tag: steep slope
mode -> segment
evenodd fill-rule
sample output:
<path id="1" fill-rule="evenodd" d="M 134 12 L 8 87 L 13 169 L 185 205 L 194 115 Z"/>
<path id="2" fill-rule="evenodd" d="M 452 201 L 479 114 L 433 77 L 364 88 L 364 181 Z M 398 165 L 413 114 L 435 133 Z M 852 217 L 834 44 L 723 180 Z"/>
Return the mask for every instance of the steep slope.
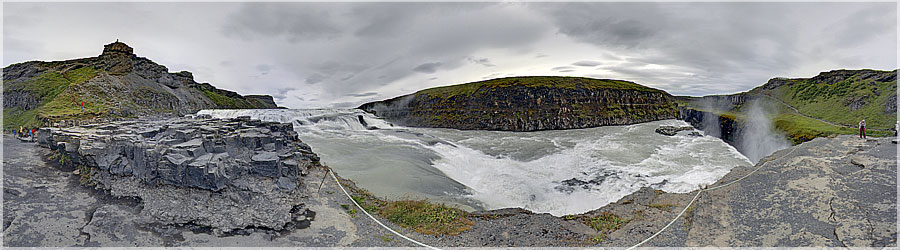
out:
<path id="1" fill-rule="evenodd" d="M 197 83 L 190 72 L 169 73 L 167 68 L 146 58 L 135 56 L 132 48 L 120 42 L 105 45 L 102 54 L 96 57 L 50 62 L 33 61 L 15 64 L 3 68 L 4 128 L 15 128 L 19 126 L 36 127 L 50 122 L 98 117 L 132 117 L 144 115 L 182 115 L 209 108 L 278 108 L 271 96 L 242 96 L 234 92 L 218 89 L 207 83 Z M 84 102 L 84 111 L 80 107 L 80 102 Z"/>
<path id="2" fill-rule="evenodd" d="M 896 121 L 897 105 L 897 71 L 883 71 L 867 70 L 835 70 L 821 73 L 813 78 L 797 78 L 791 79 L 779 78 L 771 79 L 765 84 L 750 91 L 750 94 L 771 96 L 797 109 L 801 113 L 814 118 L 845 126 L 856 126 L 860 120 L 865 119 L 869 127 L 881 129 L 893 128 Z"/>
<path id="3" fill-rule="evenodd" d="M 751 100 L 758 100 L 770 107 L 771 117 L 776 128 L 787 135 L 795 144 L 830 135 L 859 133 L 855 125 L 864 118 L 868 123 L 869 135 L 878 136 L 893 135 L 892 129 L 897 119 L 897 90 L 896 79 L 897 71 L 864 70 L 835 70 L 821 73 L 811 78 L 773 78 L 766 83 L 749 91 L 730 95 L 715 95 L 700 97 L 690 97 L 680 96 L 675 98 L 681 107 L 681 118 L 696 124 L 708 123 L 713 124 L 717 122 L 702 121 L 704 112 L 717 115 L 719 121 L 729 121 L 732 125 L 720 124 L 723 136 L 740 129 Z"/>
<path id="4" fill-rule="evenodd" d="M 674 103 L 666 92 L 625 81 L 596 79 L 577 77 L 544 77 L 510 77 L 428 89 L 387 100 L 363 104 L 360 108 L 393 122 L 409 126 L 488 130 L 527 131 L 582 128 L 609 125 L 620 125 L 675 118 L 677 113 Z"/>

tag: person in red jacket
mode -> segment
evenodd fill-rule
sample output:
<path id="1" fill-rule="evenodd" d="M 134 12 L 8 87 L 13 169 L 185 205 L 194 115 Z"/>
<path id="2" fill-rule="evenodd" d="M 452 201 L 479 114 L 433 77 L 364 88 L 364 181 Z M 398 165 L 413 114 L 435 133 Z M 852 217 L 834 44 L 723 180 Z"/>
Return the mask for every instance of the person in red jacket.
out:
<path id="1" fill-rule="evenodd" d="M 866 137 L 865 128 L 866 124 L 865 120 L 861 120 L 863 121 L 860 121 L 859 126 L 860 131 L 860 135 L 859 135 L 861 139 L 865 139 Z"/>
<path id="2" fill-rule="evenodd" d="M 82 113 L 84 109 L 84 105 L 83 101 L 80 102 L 81 111 Z"/>

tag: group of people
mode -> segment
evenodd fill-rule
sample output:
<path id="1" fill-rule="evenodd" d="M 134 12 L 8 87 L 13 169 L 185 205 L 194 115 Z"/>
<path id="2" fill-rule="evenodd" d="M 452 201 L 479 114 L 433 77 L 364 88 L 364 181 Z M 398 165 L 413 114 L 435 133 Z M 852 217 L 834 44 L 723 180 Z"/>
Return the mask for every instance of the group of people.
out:
<path id="1" fill-rule="evenodd" d="M 25 128 L 22 126 L 20 126 L 19 129 L 14 129 L 12 134 L 16 137 L 21 138 L 29 138 L 30 140 L 34 140 L 35 136 L 38 132 L 38 130 L 34 128 Z"/>

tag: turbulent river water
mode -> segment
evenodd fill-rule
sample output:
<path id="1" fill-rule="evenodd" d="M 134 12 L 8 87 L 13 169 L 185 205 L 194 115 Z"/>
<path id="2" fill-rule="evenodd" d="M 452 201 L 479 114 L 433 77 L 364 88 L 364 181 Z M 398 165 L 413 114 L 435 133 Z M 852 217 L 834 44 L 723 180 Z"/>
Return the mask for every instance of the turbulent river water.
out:
<path id="1" fill-rule="evenodd" d="M 751 162 L 731 146 L 712 136 L 691 136 L 684 132 L 674 136 L 663 136 L 653 131 L 661 125 L 688 126 L 684 121 L 669 120 L 622 126 L 612 126 L 582 129 L 529 132 L 465 131 L 451 129 L 413 128 L 393 125 L 361 110 L 349 109 L 324 109 L 302 110 L 270 109 L 266 110 L 203 110 L 198 113 L 220 118 L 247 116 L 260 120 L 292 123 L 301 140 L 310 145 L 323 161 L 344 177 L 352 179 L 360 186 L 379 196 L 394 199 L 400 198 L 427 199 L 454 204 L 466 209 L 493 209 L 515 207 L 557 215 L 576 214 L 596 209 L 647 186 L 680 193 L 694 191 L 699 185 L 713 183 L 737 166 L 750 166 Z"/>

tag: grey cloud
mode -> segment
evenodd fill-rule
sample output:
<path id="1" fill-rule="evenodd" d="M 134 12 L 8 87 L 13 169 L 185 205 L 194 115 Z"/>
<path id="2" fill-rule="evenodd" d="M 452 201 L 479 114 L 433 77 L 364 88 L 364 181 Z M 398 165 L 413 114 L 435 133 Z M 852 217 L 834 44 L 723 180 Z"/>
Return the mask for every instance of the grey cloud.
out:
<path id="1" fill-rule="evenodd" d="M 493 73 L 491 74 L 490 74 L 486 76 L 482 77 L 482 79 L 491 79 L 496 78 L 502 74 L 498 73 Z"/>
<path id="2" fill-rule="evenodd" d="M 467 57 L 467 59 L 469 62 L 482 65 L 486 67 L 493 67 L 497 65 L 492 64 L 488 58 L 481 58 Z"/>
<path id="3" fill-rule="evenodd" d="M 223 26 L 222 33 L 233 39 L 273 42 L 277 41 L 302 42 L 298 47 L 271 48 L 274 65 L 289 69 L 306 83 L 320 85 L 323 97 L 339 99 L 348 94 L 361 93 L 393 84 L 398 80 L 419 74 L 432 74 L 455 69 L 469 62 L 467 56 L 476 51 L 493 48 L 514 49 L 531 45 L 551 31 L 551 26 L 522 4 L 494 3 L 343 3 L 337 4 L 275 3 L 258 6 L 247 3 L 229 16 L 230 20 Z M 478 63 L 486 66 L 493 65 L 487 58 L 472 58 Z M 326 57 L 329 63 L 317 63 Z M 430 61 L 423 63 L 423 57 Z"/>
<path id="4" fill-rule="evenodd" d="M 270 71 L 274 68 L 274 66 L 266 64 L 260 64 L 255 67 L 258 71 L 259 71 L 260 75 L 268 75 Z"/>
<path id="5" fill-rule="evenodd" d="M 326 76 L 317 73 L 309 76 L 305 79 L 305 82 L 308 84 L 315 84 L 321 82 L 325 79 L 326 79 Z"/>
<path id="6" fill-rule="evenodd" d="M 414 71 L 422 73 L 426 73 L 428 74 L 436 72 L 438 67 L 439 67 L 443 64 L 438 62 L 437 62 L 434 62 L 430 63 L 424 63 L 417 66 L 412 69 Z"/>
<path id="7" fill-rule="evenodd" d="M 570 72 L 575 69 L 574 67 L 570 66 L 558 66 L 560 67 L 555 67 L 550 70 L 554 71 L 565 72 Z M 568 70 L 569 71 L 564 71 L 564 70 Z"/>
<path id="8" fill-rule="evenodd" d="M 274 66 L 266 64 L 258 64 L 256 67 L 256 69 L 262 72 L 267 72 L 273 69 L 274 67 Z"/>
<path id="9" fill-rule="evenodd" d="M 269 94 L 274 98 L 278 100 L 282 100 L 287 98 L 287 96 L 288 92 L 296 90 L 297 89 L 292 87 L 289 87 L 285 88 L 278 88 L 272 93 Z"/>
<path id="10" fill-rule="evenodd" d="M 345 96 L 356 97 L 364 97 L 375 96 L 379 94 L 375 92 L 366 92 L 368 93 L 353 94 L 349 94 Z"/>
<path id="11" fill-rule="evenodd" d="M 331 103 L 331 107 L 334 108 L 352 108 L 357 106 L 358 105 L 357 102 L 339 102 L 335 103 Z"/>
<path id="12" fill-rule="evenodd" d="M 293 3 L 297 8 L 282 8 L 285 3 L 246 3 L 240 11 L 230 15 L 223 27 L 222 31 L 226 36 L 239 37 L 245 40 L 254 40 L 264 38 L 285 36 L 288 41 L 295 42 L 326 38 L 334 38 L 341 33 L 342 28 L 338 23 L 333 21 L 331 13 L 324 10 L 327 4 L 319 3 Z"/>
<path id="13" fill-rule="evenodd" d="M 851 47 L 856 46 L 862 42 L 870 40 L 881 35 L 890 34 L 884 32 L 885 30 L 896 29 L 896 23 L 897 18 L 896 7 L 896 3 L 871 3 L 876 6 L 864 9 L 838 21 L 834 25 L 824 29 L 825 35 L 829 35 L 835 38 L 831 43 L 840 47 Z M 894 38 L 896 41 L 896 34 Z"/>
<path id="14" fill-rule="evenodd" d="M 746 90 L 763 83 L 770 77 L 791 72 L 797 67 L 818 62 L 822 59 L 807 51 L 814 47 L 806 43 L 834 37 L 827 35 L 806 41 L 797 30 L 815 30 L 820 22 L 809 19 L 823 13 L 838 13 L 870 4 L 865 3 L 616 3 L 534 3 L 535 9 L 544 13 L 557 25 L 559 32 L 584 42 L 634 56 L 627 62 L 660 65 L 666 66 L 668 74 L 623 67 L 609 69 L 643 79 L 655 77 L 668 77 L 654 82 L 665 82 L 671 86 L 673 91 L 680 91 L 696 85 L 713 86 L 729 86 L 731 92 Z M 850 17 L 844 26 L 833 28 L 847 36 L 836 38 L 837 44 L 821 51 L 846 49 L 855 39 L 870 40 L 873 34 L 882 33 L 896 34 L 896 4 L 883 3 L 884 8 L 878 11 L 871 9 Z M 675 76 L 689 73 L 703 77 L 699 79 Z M 698 95 L 711 94 L 713 90 L 693 93 Z M 807 15 L 797 13 L 814 13 Z M 892 51 L 896 48 L 886 48 Z"/>
<path id="15" fill-rule="evenodd" d="M 572 64 L 572 65 L 576 66 L 589 67 L 593 67 L 597 66 L 602 65 L 602 63 L 594 61 L 579 61 Z"/>
<path id="16" fill-rule="evenodd" d="M 277 3 L 4 3 L 4 60 L 8 63 L 96 56 L 104 43 L 120 38 L 134 47 L 137 53 L 176 70 L 193 70 L 196 79 L 227 89 L 285 96 L 281 103 L 296 107 L 358 101 L 364 98 L 347 96 L 375 92 L 380 96 L 401 94 L 454 81 L 527 74 L 528 66 L 570 66 L 553 70 L 573 75 L 590 75 L 631 80 L 678 94 L 722 94 L 748 90 L 775 76 L 802 77 L 837 68 L 895 69 L 897 45 L 896 3 L 537 3 L 505 2 L 481 3 Z M 64 37 L 72 27 L 94 27 L 79 37 Z M 571 50 L 593 45 L 583 55 Z M 303 89 L 302 95 L 286 90 L 287 86 Z M 594 66 L 578 60 L 603 62 Z M 248 82 L 248 76 L 257 76 L 260 81 Z M 475 64 L 491 68 L 463 67 Z M 495 62 L 514 62 L 506 66 Z M 521 65 L 532 61 L 538 65 Z"/>

